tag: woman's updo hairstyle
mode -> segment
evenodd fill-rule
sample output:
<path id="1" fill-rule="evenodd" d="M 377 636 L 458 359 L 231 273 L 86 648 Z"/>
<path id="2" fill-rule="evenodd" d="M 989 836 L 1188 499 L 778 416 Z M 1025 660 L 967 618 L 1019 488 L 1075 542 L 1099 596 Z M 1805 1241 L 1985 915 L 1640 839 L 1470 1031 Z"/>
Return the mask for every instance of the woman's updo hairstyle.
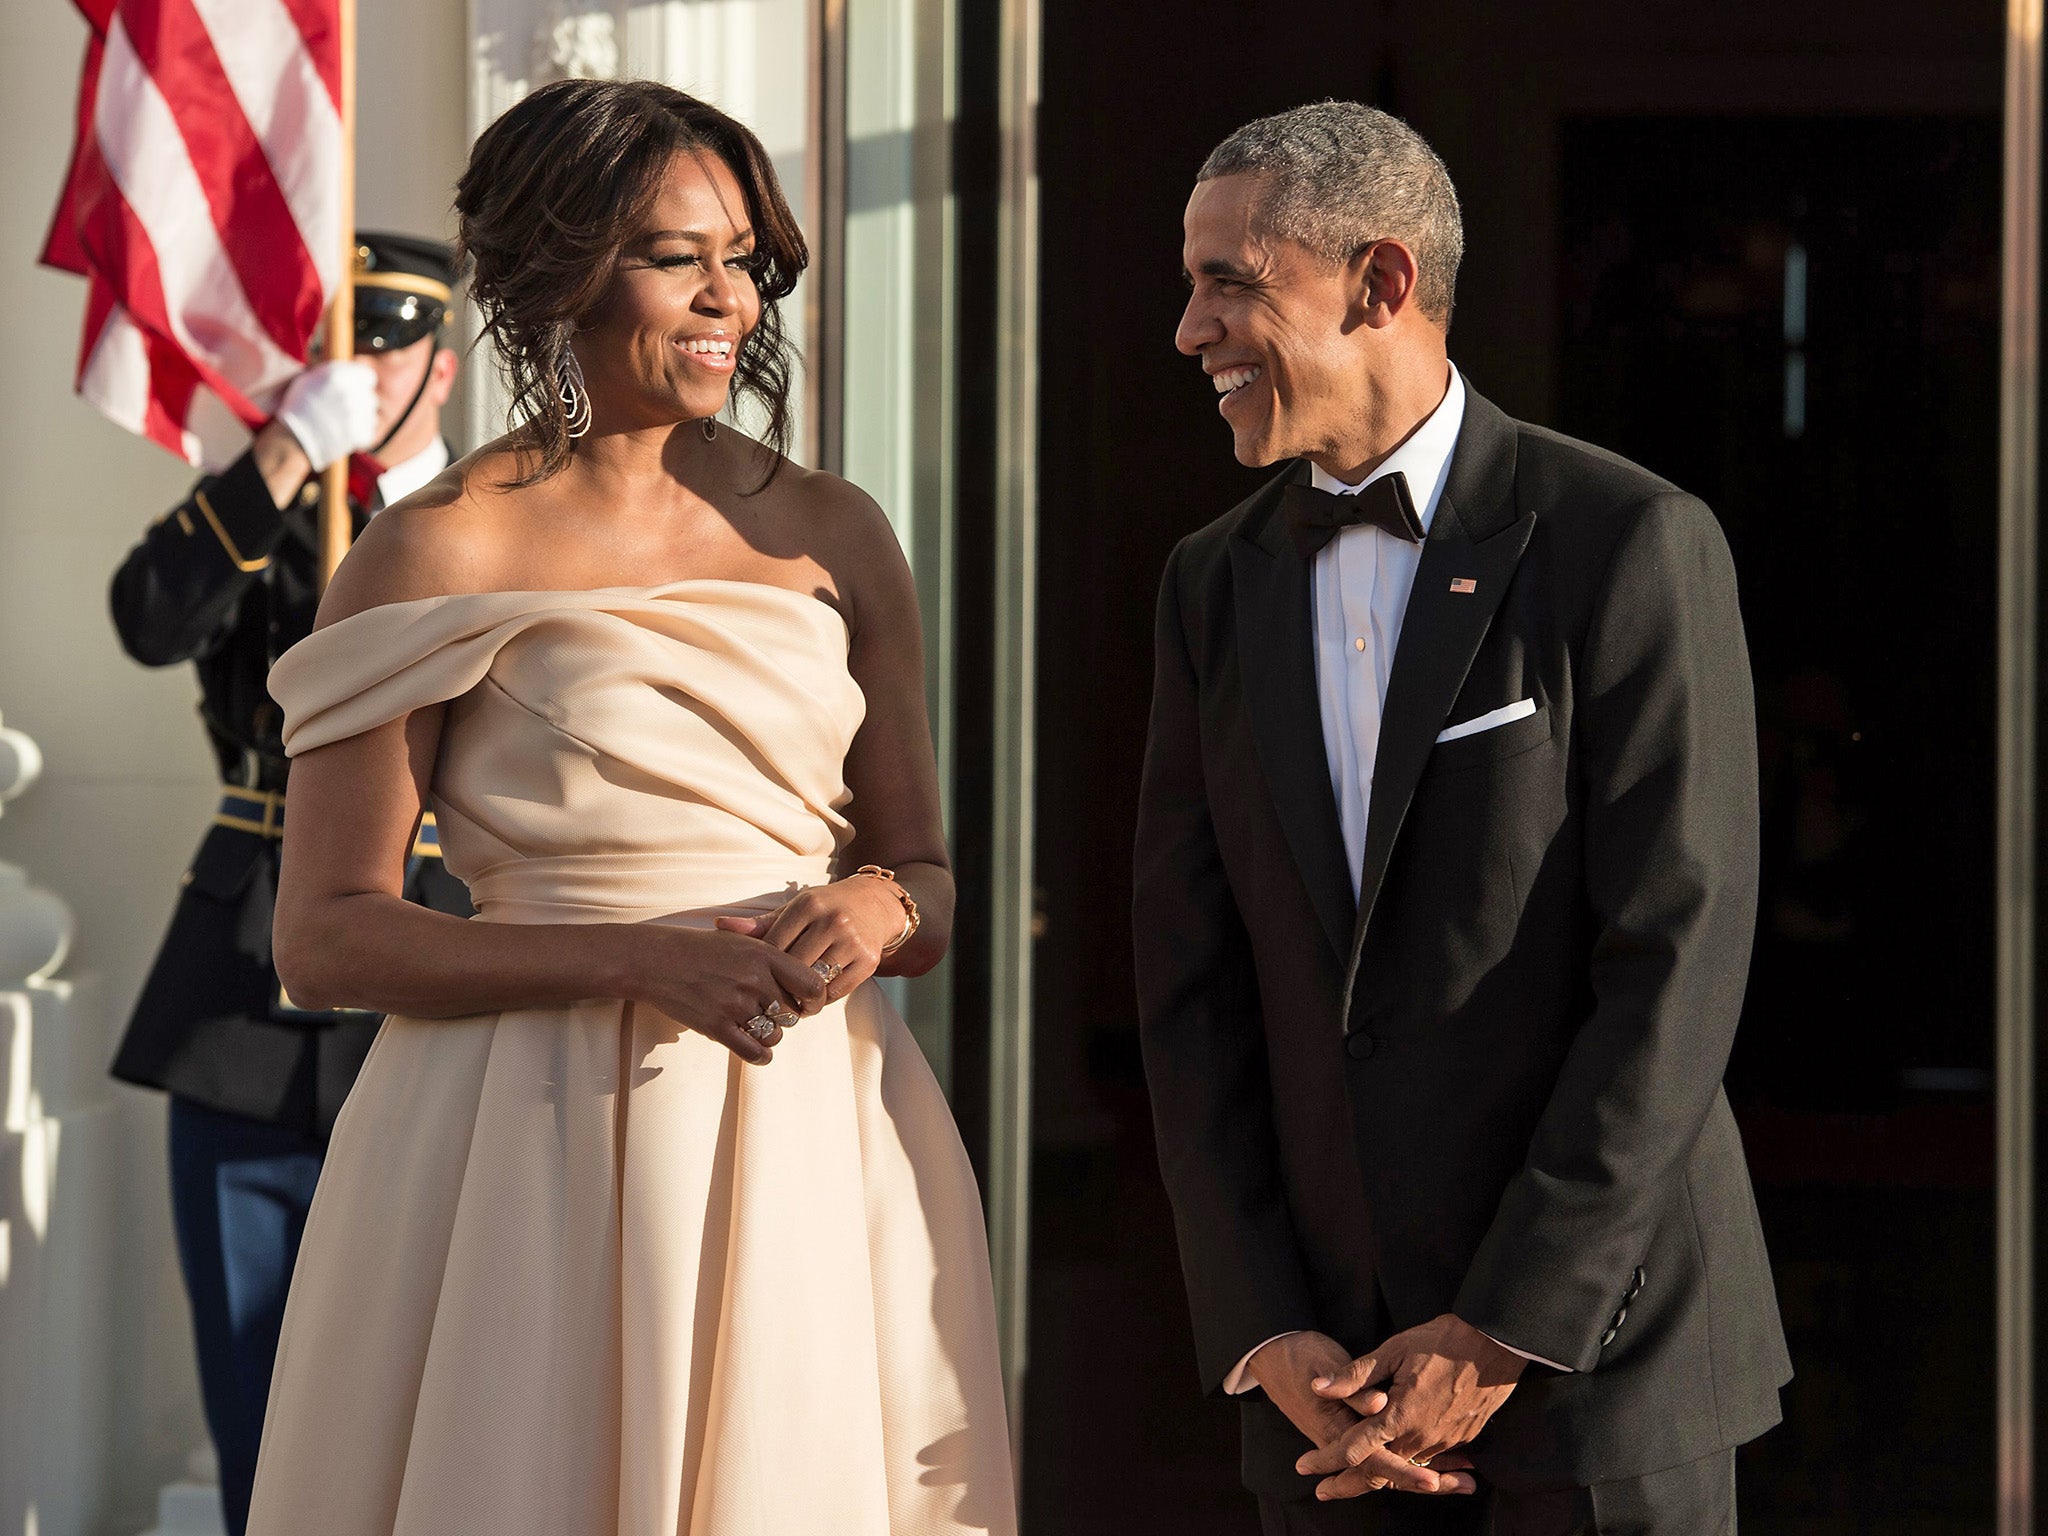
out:
<path id="1" fill-rule="evenodd" d="M 562 469 L 571 455 L 570 423 L 559 393 L 561 364 L 574 334 L 604 300 L 628 242 L 643 228 L 671 160 L 678 153 L 708 154 L 722 161 L 740 184 L 754 235 L 760 318 L 736 358 L 733 392 L 757 400 L 767 416 L 764 438 L 778 465 L 789 444 L 792 352 L 777 309 L 808 263 L 807 247 L 765 149 L 748 127 L 709 104 L 658 82 L 569 79 L 546 85 L 507 110 L 478 138 L 457 189 L 458 249 L 485 332 L 493 343 L 510 393 L 523 474 L 513 485 L 533 485 Z"/>

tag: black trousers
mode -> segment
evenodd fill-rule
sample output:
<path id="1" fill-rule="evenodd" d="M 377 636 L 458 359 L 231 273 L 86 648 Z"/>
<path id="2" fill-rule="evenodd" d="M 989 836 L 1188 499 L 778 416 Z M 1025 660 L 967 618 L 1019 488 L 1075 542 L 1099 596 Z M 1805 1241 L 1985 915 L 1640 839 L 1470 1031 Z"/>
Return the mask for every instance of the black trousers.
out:
<path id="1" fill-rule="evenodd" d="M 1470 1496 L 1432 1496 L 1380 1492 L 1342 1501 L 1259 1499 L 1263 1536 L 1736 1536 L 1735 1453 L 1731 1449 L 1667 1471 L 1580 1488 L 1513 1495 L 1485 1488 Z"/>

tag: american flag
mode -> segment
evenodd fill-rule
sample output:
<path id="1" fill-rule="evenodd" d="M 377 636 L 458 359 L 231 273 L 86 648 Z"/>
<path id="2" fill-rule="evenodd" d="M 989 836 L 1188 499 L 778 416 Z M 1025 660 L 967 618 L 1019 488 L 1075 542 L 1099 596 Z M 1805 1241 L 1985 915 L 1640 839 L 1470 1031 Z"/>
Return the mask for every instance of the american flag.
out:
<path id="1" fill-rule="evenodd" d="M 343 240 L 340 0 L 77 0 L 90 28 L 72 163 L 42 260 L 89 279 L 76 388 L 112 420 L 197 464 L 225 464 L 270 412 L 284 383 L 298 370 L 339 275 Z"/>

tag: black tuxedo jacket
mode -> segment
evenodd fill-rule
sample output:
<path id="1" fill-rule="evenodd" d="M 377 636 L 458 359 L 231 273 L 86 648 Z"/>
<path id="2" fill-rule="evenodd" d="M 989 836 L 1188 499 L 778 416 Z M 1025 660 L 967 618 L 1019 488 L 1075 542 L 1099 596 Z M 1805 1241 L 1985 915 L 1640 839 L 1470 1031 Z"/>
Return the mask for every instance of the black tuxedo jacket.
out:
<path id="1" fill-rule="evenodd" d="M 1213 1389 L 1245 1353 L 1280 1332 L 1317 1328 L 1358 1352 L 1445 1311 L 1570 1373 L 1534 1365 L 1473 1448 L 1481 1473 L 1516 1490 L 1643 1475 L 1747 1441 L 1774 1424 L 1789 1365 L 1738 1133 L 1720 1085 L 1744 989 L 1754 919 L 1758 837 L 1753 700 L 1730 554 L 1703 504 L 1618 457 L 1511 419 L 1469 390 L 1463 426 L 1407 608 L 1385 705 L 1357 900 L 1324 753 L 1312 648 L 1311 569 L 1290 540 L 1278 503 L 1300 464 L 1175 548 L 1159 600 L 1155 689 L 1137 835 L 1134 915 L 1142 1034 L 1164 1178 L 1174 1207 L 1202 1371 Z M 1306 1443 L 1262 1395 L 1245 1398 L 1245 1478 L 1255 1490 L 1297 1497 L 1311 1486 L 1291 1469 Z M 1534 715 L 1440 745 L 1440 731 L 1528 698 Z"/>

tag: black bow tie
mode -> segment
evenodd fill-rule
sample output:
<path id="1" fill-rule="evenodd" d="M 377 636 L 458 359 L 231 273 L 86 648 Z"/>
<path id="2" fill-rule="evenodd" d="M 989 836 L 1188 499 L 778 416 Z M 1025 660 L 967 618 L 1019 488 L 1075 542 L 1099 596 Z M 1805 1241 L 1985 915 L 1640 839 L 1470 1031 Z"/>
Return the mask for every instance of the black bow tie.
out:
<path id="1" fill-rule="evenodd" d="M 1396 471 L 1376 479 L 1355 493 L 1333 494 L 1306 484 L 1291 484 L 1283 492 L 1283 509 L 1293 538 L 1304 559 L 1312 559 L 1342 528 L 1364 524 L 1374 526 L 1406 542 L 1421 543 L 1426 533 L 1410 497 L 1404 474 Z"/>

